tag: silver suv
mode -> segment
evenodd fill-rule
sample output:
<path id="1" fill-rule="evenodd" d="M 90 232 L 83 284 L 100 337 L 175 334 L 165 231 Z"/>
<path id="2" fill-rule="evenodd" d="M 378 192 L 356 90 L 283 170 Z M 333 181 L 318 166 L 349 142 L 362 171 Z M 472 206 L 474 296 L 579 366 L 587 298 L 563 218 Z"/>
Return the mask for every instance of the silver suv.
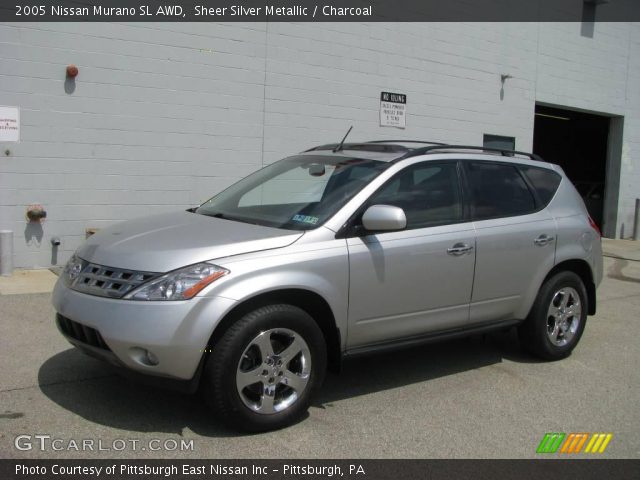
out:
<path id="1" fill-rule="evenodd" d="M 549 164 L 532 154 L 425 142 L 379 141 L 320 146 L 264 167 L 196 208 L 155 215 L 107 227 L 88 239 L 69 260 L 53 294 L 57 325 L 64 336 L 79 349 L 131 371 L 194 392 L 199 386 L 212 410 L 238 428 L 257 432 L 283 427 L 301 418 L 320 386 L 327 368 L 336 369 L 348 357 L 517 325 L 522 345 L 538 356 L 551 361 L 570 355 L 584 331 L 587 316 L 596 313 L 596 288 L 603 276 L 600 234 L 576 189 L 557 165 Z"/>

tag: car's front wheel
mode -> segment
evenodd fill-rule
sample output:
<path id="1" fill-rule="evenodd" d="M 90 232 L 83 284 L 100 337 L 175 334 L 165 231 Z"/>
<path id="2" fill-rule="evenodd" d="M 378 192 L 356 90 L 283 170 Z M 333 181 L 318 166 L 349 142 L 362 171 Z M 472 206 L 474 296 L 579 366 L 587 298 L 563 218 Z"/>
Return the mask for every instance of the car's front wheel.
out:
<path id="1" fill-rule="evenodd" d="M 220 417 L 234 427 L 249 431 L 263 431 L 281 428 L 298 420 L 307 410 L 313 395 L 322 382 L 326 367 L 326 347 L 322 332 L 312 317 L 300 308 L 285 304 L 263 306 L 245 315 L 229 327 L 220 340 L 214 345 L 205 365 L 204 376 L 204 387 L 205 399 Z"/>
<path id="2" fill-rule="evenodd" d="M 580 277 L 573 272 L 565 271 L 556 274 L 545 281 L 540 290 L 528 318 L 519 328 L 519 338 L 525 348 L 536 355 L 547 360 L 555 360 L 567 357 L 577 345 L 581 337 L 585 327 L 588 309 L 588 299 L 585 286 Z"/>

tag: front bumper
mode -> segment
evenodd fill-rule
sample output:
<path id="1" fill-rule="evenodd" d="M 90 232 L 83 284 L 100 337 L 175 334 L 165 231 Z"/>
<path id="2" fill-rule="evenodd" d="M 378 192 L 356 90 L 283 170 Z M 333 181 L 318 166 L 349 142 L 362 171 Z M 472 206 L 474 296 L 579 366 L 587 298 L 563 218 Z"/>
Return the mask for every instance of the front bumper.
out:
<path id="1" fill-rule="evenodd" d="M 54 288 L 52 302 L 58 314 L 57 320 L 60 330 L 73 345 L 94 356 L 140 373 L 188 381 L 194 377 L 212 332 L 219 322 L 235 305 L 237 301 L 221 297 L 195 297 L 188 301 L 151 302 L 114 299 L 89 295 L 71 290 L 59 279 Z M 140 354 L 143 350 L 151 352 L 157 359 L 157 365 L 145 364 Z"/>

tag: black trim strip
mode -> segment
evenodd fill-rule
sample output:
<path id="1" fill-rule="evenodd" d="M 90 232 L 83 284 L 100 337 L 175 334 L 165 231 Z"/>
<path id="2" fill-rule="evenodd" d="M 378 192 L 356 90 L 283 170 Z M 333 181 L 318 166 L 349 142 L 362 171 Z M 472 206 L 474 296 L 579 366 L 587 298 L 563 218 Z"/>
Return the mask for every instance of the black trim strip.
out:
<path id="1" fill-rule="evenodd" d="M 393 341 L 358 347 L 344 352 L 343 355 L 344 359 L 356 357 L 369 354 L 387 352 L 420 345 L 482 333 L 505 328 L 509 328 L 522 322 L 522 320 L 506 320 L 492 323 L 459 328 L 441 331 L 413 337 L 399 339 Z"/>

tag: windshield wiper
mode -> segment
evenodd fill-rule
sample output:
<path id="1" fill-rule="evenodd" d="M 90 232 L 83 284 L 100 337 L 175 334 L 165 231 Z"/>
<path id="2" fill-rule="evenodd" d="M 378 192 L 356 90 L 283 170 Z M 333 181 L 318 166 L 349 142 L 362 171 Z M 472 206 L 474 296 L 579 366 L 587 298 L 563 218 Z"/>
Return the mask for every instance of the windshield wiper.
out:
<path id="1" fill-rule="evenodd" d="M 202 212 L 202 214 L 208 216 L 221 219 L 229 220 L 240 221 L 240 220 L 234 217 L 232 217 L 226 214 L 220 213 L 222 212 L 210 213 Z"/>
<path id="2" fill-rule="evenodd" d="M 220 212 L 212 213 L 204 213 L 204 212 L 201 214 L 212 217 L 231 221 L 235 221 L 243 223 L 251 224 L 256 225 L 260 225 L 260 224 L 254 221 L 239 217 L 231 216 Z"/>

